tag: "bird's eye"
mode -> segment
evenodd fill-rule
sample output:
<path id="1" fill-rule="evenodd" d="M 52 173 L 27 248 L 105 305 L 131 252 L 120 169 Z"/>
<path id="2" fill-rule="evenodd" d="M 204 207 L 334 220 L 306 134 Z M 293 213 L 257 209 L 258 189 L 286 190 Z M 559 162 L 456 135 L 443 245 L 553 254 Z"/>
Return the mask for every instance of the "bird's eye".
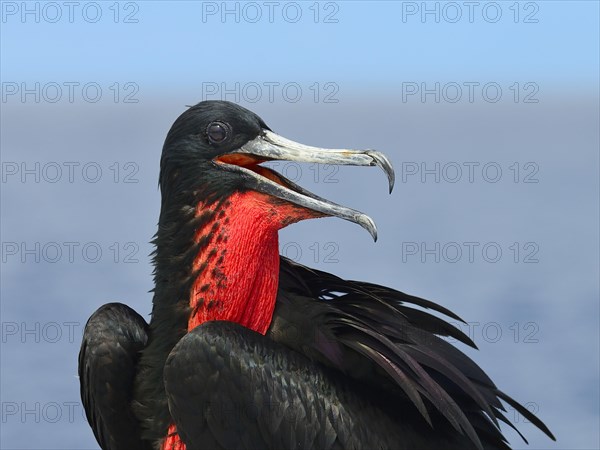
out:
<path id="1" fill-rule="evenodd" d="M 224 141 L 229 135 L 229 126 L 222 122 L 213 122 L 208 125 L 206 132 L 208 139 L 211 143 L 220 143 Z"/>

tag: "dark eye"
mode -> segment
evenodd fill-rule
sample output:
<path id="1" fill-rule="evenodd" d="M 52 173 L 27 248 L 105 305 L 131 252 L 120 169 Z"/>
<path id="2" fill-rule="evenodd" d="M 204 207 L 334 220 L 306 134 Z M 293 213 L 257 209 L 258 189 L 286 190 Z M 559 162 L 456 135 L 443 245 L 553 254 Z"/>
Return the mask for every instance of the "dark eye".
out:
<path id="1" fill-rule="evenodd" d="M 220 143 L 224 141 L 229 135 L 229 130 L 230 130 L 228 125 L 222 122 L 213 122 L 208 125 L 206 132 L 208 139 L 211 143 Z"/>

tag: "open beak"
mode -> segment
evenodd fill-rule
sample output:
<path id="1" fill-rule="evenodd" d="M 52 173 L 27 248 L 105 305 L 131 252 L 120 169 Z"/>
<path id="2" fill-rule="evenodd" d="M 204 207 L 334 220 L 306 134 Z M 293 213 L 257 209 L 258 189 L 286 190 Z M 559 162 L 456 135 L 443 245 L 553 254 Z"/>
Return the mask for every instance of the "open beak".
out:
<path id="1" fill-rule="evenodd" d="M 371 234 L 374 240 L 378 238 L 375 224 L 371 218 L 361 212 L 342 206 L 320 197 L 306 190 L 269 168 L 258 165 L 262 162 L 273 160 L 281 160 L 325 164 L 364 166 L 379 166 L 388 177 L 390 194 L 394 184 L 394 173 L 392 165 L 384 154 L 373 150 L 327 149 L 309 146 L 287 139 L 268 130 L 263 130 L 263 134 L 248 142 L 238 150 L 218 157 L 215 160 L 223 169 L 243 174 L 249 183 L 249 187 L 253 189 L 329 216 L 334 216 L 359 224 Z"/>

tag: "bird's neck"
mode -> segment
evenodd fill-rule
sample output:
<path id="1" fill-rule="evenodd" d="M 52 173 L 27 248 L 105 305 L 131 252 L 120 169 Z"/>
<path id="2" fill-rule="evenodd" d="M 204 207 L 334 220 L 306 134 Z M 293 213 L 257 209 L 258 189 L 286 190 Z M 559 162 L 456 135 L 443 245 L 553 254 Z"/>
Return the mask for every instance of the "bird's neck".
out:
<path id="1" fill-rule="evenodd" d="M 226 198 L 203 200 L 200 193 L 188 192 L 177 198 L 164 198 L 156 239 L 155 270 L 155 284 L 149 343 L 141 356 L 134 394 L 135 412 L 142 425 L 144 438 L 150 440 L 161 439 L 170 434 L 162 443 L 169 448 L 184 450 L 170 417 L 163 381 L 163 368 L 169 353 L 186 332 L 207 321 L 220 320 L 233 321 L 262 334 L 266 333 L 271 322 L 277 294 L 279 273 L 278 230 L 299 220 L 323 216 L 314 212 L 254 191 L 235 192 Z"/>
<path id="2" fill-rule="evenodd" d="M 266 333 L 271 321 L 277 292 L 279 273 L 278 230 L 285 225 L 285 217 L 268 197 L 252 192 L 235 193 L 215 211 L 212 207 L 200 203 L 197 207 L 197 216 L 210 212 L 213 218 L 196 231 L 194 240 L 198 245 L 199 250 L 193 262 L 192 272 L 198 274 L 190 289 L 189 298 L 189 305 L 191 312 L 188 322 L 188 331 L 207 321 L 222 320 L 235 322 L 262 334 Z"/>

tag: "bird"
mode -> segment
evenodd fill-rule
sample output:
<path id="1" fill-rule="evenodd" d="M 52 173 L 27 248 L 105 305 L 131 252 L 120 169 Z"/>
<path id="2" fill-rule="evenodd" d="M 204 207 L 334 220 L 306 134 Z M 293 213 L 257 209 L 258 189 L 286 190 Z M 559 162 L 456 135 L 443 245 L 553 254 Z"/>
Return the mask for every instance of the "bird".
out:
<path id="1" fill-rule="evenodd" d="M 499 423 L 517 430 L 505 415 L 507 404 L 555 441 L 553 434 L 541 420 L 499 388 L 477 364 L 450 342 L 451 338 L 476 349 L 475 342 L 447 320 L 463 321 L 457 314 L 434 302 L 381 285 L 349 280 L 298 263 L 279 255 L 278 230 L 307 218 L 336 217 L 357 223 L 377 239 L 376 225 L 369 216 L 313 194 L 262 163 L 280 160 L 328 164 L 380 167 L 387 176 L 391 193 L 395 179 L 392 164 L 384 154 L 373 150 L 325 149 L 301 144 L 274 133 L 258 115 L 235 103 L 210 99 L 191 106 L 176 119 L 165 138 L 160 163 L 161 206 L 157 231 L 153 239 L 154 286 L 150 322 L 123 303 L 106 303 L 90 316 L 84 330 L 78 366 L 82 403 L 97 442 L 103 450 L 290 449 L 510 449 Z"/>

